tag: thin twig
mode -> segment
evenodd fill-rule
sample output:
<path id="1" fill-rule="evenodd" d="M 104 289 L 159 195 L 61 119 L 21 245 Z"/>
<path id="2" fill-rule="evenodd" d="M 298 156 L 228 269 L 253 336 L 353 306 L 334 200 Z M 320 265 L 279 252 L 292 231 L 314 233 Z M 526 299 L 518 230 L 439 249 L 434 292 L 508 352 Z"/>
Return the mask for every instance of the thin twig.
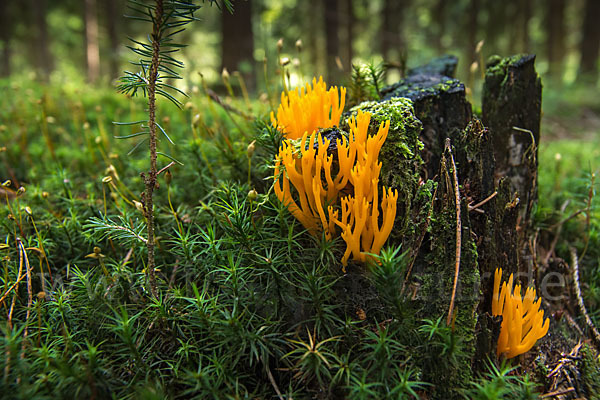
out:
<path id="1" fill-rule="evenodd" d="M 152 45 L 152 58 L 148 80 L 148 104 L 149 118 L 148 122 L 149 130 L 149 139 L 150 169 L 147 174 L 142 175 L 145 185 L 145 190 L 143 194 L 143 205 L 147 222 L 148 239 L 146 243 L 148 253 L 147 274 L 151 293 L 154 298 L 158 298 L 158 291 L 155 273 L 155 252 L 154 213 L 153 194 L 157 184 L 157 148 L 156 117 L 156 88 L 158 77 L 158 71 L 161 60 L 160 55 L 161 27 L 164 21 L 163 6 L 163 0 L 157 0 L 155 12 L 152 19 L 154 23 L 153 30 L 151 37 Z"/>
<path id="2" fill-rule="evenodd" d="M 496 191 L 480 202 L 475 205 L 471 206 L 471 205 L 468 206 L 468 210 L 471 211 L 478 209 L 492 199 L 497 195 L 497 191 Z"/>
<path id="3" fill-rule="evenodd" d="M 20 273 L 19 272 L 18 278 L 9 289 L 7 289 L 3 296 L 0 299 L 0 305 L 2 305 L 2 304 L 6 298 L 15 287 L 17 287 L 21 280 L 25 278 L 25 275 L 20 275 Z"/>
<path id="4" fill-rule="evenodd" d="M 161 169 L 157 172 L 157 176 L 159 175 L 170 168 L 171 166 L 175 165 L 175 162 L 170 162 L 170 163 Z"/>
<path id="5" fill-rule="evenodd" d="M 570 387 L 564 390 L 559 390 L 545 394 L 540 397 L 541 399 L 548 398 L 554 398 L 554 397 L 562 395 L 575 391 L 575 389 L 574 387 Z"/>
<path id="6" fill-rule="evenodd" d="M 284 400 L 284 397 L 283 397 L 281 392 L 277 385 L 275 380 L 267 364 L 265 363 L 264 362 L 265 367 L 269 380 L 277 394 L 279 399 L 282 400 Z"/>
<path id="7" fill-rule="evenodd" d="M 576 330 L 579 335 L 583 337 L 584 335 L 583 331 L 582 330 L 577 323 L 570 314 L 565 311 L 563 314 L 564 317 L 569 325 L 575 330 Z"/>
<path id="8" fill-rule="evenodd" d="M 593 323 L 587 312 L 583 299 L 581 292 L 579 280 L 579 270 L 577 253 L 575 248 L 571 247 L 570 249 L 572 260 L 572 275 L 575 288 L 575 293 L 577 298 L 580 311 L 584 315 L 585 321 L 588 326 L 591 330 L 593 334 L 593 338 L 597 346 L 600 346 L 600 334 Z"/>
<path id="9" fill-rule="evenodd" d="M 456 209 L 456 245 L 455 268 L 455 273 L 452 293 L 447 320 L 447 325 L 451 324 L 452 320 L 454 305 L 457 287 L 460 268 L 461 254 L 461 235 L 462 231 L 461 220 L 461 209 L 460 211 L 461 203 L 457 170 L 451 149 L 451 143 L 448 137 L 445 144 L 445 150 L 449 153 L 452 166 L 454 182 L 454 186 Z"/>
<path id="10" fill-rule="evenodd" d="M 225 111 L 233 113 L 243 117 L 245 119 L 250 121 L 255 119 L 255 117 L 240 110 L 227 103 L 221 99 L 219 95 L 212 90 L 207 88 L 206 91 L 207 95 L 215 102 L 222 107 Z"/>

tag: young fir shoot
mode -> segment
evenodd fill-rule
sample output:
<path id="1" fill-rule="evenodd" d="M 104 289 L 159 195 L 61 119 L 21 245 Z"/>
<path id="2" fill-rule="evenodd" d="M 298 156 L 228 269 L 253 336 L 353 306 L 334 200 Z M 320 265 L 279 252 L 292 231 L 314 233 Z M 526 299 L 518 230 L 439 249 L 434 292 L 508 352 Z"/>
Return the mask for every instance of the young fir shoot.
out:
<path id="1" fill-rule="evenodd" d="M 157 156 L 162 155 L 174 161 L 172 157 L 157 151 L 157 127 L 170 143 L 175 144 L 156 120 L 156 95 L 163 96 L 179 107 L 181 103 L 173 94 L 185 95 L 185 93 L 166 82 L 170 79 L 182 79 L 178 72 L 183 66 L 182 62 L 174 58 L 174 54 L 186 45 L 175 42 L 174 37 L 185 29 L 186 25 L 197 19 L 194 14 L 201 6 L 187 0 L 156 0 L 149 2 L 138 0 L 131 0 L 128 7 L 134 12 L 129 18 L 149 23 L 153 27 L 146 43 L 129 38 L 134 44 L 127 47 L 139 57 L 139 61 L 131 63 L 139 67 L 137 72 L 126 72 L 119 80 L 116 91 L 133 96 L 141 94 L 148 99 L 148 120 L 120 124 L 127 125 L 140 124 L 143 130 L 134 136 L 149 136 L 142 141 L 149 140 L 150 168 L 148 172 L 141 174 L 145 187 L 141 199 L 147 224 L 147 244 L 148 260 L 146 272 L 152 295 L 157 298 L 158 293 L 155 275 L 155 245 L 153 205 L 153 193 L 157 186 L 157 176 L 162 170 L 157 169 Z"/>

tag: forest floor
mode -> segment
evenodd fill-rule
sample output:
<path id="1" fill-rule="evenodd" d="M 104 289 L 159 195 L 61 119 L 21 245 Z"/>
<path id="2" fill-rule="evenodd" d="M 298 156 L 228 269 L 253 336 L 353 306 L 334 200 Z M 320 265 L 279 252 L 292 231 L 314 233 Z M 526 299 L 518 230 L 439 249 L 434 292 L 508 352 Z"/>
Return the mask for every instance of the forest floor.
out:
<path id="1" fill-rule="evenodd" d="M 162 102 L 159 119 L 177 146 L 163 138 L 161 147 L 186 166 L 174 166 L 168 182 L 162 179 L 156 199 L 160 242 L 159 259 L 163 298 L 157 302 L 145 293 L 143 222 L 139 212 L 140 172 L 147 169 L 147 155 L 137 145 L 137 126 L 114 126 L 111 121 L 144 121 L 145 102 L 115 94 L 111 89 L 44 87 L 30 83 L 0 83 L 0 135 L 0 181 L 12 180 L 4 194 L 8 207 L 0 207 L 0 296 L 0 366 L 3 370 L 0 393 L 14 392 L 23 398 L 58 397 L 62 398 L 107 397 L 109 393 L 131 398 L 158 398 L 184 396 L 203 398 L 273 397 L 275 379 L 286 397 L 383 398 L 383 392 L 416 398 L 433 389 L 431 371 L 436 367 L 457 371 L 463 345 L 442 321 L 411 320 L 400 307 L 395 318 L 383 321 L 340 304 L 336 291 L 342 278 L 339 266 L 340 243 L 315 240 L 305 233 L 271 192 L 273 159 L 280 141 L 268 127 L 268 102 L 252 101 L 253 112 L 264 124 L 229 113 L 200 93 L 193 93 L 181 111 Z M 589 251 L 580 261 L 581 287 L 592 320 L 600 326 L 600 210 L 596 205 L 594 172 L 600 168 L 600 107 L 594 90 L 578 88 L 562 92 L 545 89 L 539 163 L 539 201 L 534 219 L 542 237 L 556 237 L 556 256 L 568 261 L 570 246 Z M 533 374 L 517 363 L 489 364 L 489 373 L 461 382 L 461 387 L 448 387 L 454 395 L 489 400 L 484 394 L 497 389 L 509 394 L 492 398 L 533 398 L 524 394 L 548 389 L 543 360 Z M 369 278 L 381 293 L 400 270 Z M 18 265 L 28 258 L 37 271 L 27 286 Z M 384 264 L 404 265 L 402 253 L 393 248 L 385 253 Z M 583 365 L 597 373 L 587 372 L 590 388 L 600 373 L 592 355 Z M 43 278 L 51 264 L 56 286 Z M 247 107 L 242 98 L 229 101 L 239 110 Z M 585 323 L 579 313 L 569 310 L 582 327 Z M 421 368 L 412 360 L 425 360 L 428 364 Z M 132 136 L 131 140 L 116 140 L 114 136 Z M 256 139 L 254 155 L 247 148 Z M 12 287 L 19 289 L 20 297 L 12 296 Z M 460 377 L 448 375 L 449 384 Z"/>

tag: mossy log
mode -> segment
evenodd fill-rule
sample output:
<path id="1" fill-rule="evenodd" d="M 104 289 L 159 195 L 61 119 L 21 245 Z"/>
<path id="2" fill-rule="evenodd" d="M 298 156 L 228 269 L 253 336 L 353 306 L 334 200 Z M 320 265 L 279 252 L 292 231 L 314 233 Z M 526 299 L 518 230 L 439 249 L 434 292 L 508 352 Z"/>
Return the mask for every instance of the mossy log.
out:
<path id="1" fill-rule="evenodd" d="M 510 154 L 521 131 L 514 132 L 514 140 L 500 141 L 478 118 L 473 118 L 471 104 L 466 100 L 464 84 L 449 76 L 453 71 L 452 63 L 434 63 L 412 70 L 408 77 L 382 91 L 383 101 L 362 103 L 350 111 L 355 112 L 359 109 L 373 113 L 372 130 L 384 119 L 391 119 L 390 134 L 379 155 L 382 163 L 381 184 L 399 190 L 398 210 L 395 225 L 388 243 L 402 246 L 408 259 L 404 282 L 399 290 L 405 296 L 411 316 L 416 321 L 446 319 L 450 313 L 453 330 L 463 345 L 463 353 L 451 370 L 445 363 L 425 362 L 421 365 L 423 377 L 434 384 L 435 398 L 460 398 L 459 390 L 469 384 L 475 371 L 483 368 L 483 360 L 495 357 L 495 342 L 500 328 L 490 314 L 493 271 L 499 266 L 509 273 L 519 271 L 519 202 L 515 192 L 515 176 L 535 176 L 537 162 L 527 161 L 507 171 L 505 158 L 496 165 L 495 154 Z M 536 144 L 539 137 L 539 97 L 531 97 L 532 105 L 503 105 L 518 115 L 507 117 L 510 124 L 532 131 Z M 522 76 L 507 68 L 506 88 L 497 91 L 510 94 L 504 101 L 513 101 L 511 88 L 528 87 L 531 73 Z M 492 115 L 497 135 L 507 134 L 495 117 L 488 106 L 488 117 Z M 376 312 L 381 303 L 374 301 L 369 304 L 361 303 L 368 313 Z M 457 265 L 459 269 L 456 293 L 452 309 L 450 309 Z M 395 317 L 379 309 L 379 317 Z M 530 195 L 526 201 L 535 202 L 535 196 Z M 461 251 L 458 257 L 457 244 Z M 455 189 L 458 183 L 458 197 Z"/>

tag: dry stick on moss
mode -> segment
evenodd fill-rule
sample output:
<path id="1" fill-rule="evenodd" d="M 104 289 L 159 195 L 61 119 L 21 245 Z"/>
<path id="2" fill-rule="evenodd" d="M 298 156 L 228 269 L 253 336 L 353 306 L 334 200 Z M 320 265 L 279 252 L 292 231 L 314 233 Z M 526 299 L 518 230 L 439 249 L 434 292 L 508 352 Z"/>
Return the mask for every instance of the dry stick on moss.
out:
<path id="1" fill-rule="evenodd" d="M 25 275 L 21 275 L 21 272 L 22 268 L 20 268 L 18 274 L 17 279 L 13 284 L 12 286 L 7 289 L 0 299 L 0 305 L 2 305 L 4 301 L 8 296 L 12 290 L 16 288 L 18 289 L 18 286 L 21 281 L 21 280 L 25 278 Z"/>
<path id="2" fill-rule="evenodd" d="M 497 191 L 495 191 L 489 196 L 480 202 L 474 205 L 468 205 L 468 210 L 471 211 L 475 211 L 473 210 L 484 212 L 481 210 L 479 210 L 480 207 L 484 205 L 489 201 L 494 198 L 497 194 Z"/>
<path id="3" fill-rule="evenodd" d="M 447 151 L 450 156 L 452 167 L 454 182 L 454 186 L 456 209 L 456 245 L 455 268 L 455 273 L 452 293 L 447 320 L 447 325 L 451 325 L 452 321 L 454 305 L 458 281 L 461 257 L 461 235 L 462 231 L 461 220 L 461 211 L 460 209 L 461 205 L 457 170 L 451 149 L 451 143 L 448 137 L 445 144 L 445 151 Z"/>
<path id="4" fill-rule="evenodd" d="M 268 364 L 264 364 L 265 366 L 268 377 L 268 378 L 274 389 L 279 399 L 282 400 L 284 399 L 280 390 L 268 366 Z"/>
<path id="5" fill-rule="evenodd" d="M 572 260 L 572 276 L 575 287 L 575 293 L 577 298 L 580 311 L 584 315 L 585 321 L 589 328 L 591 329 L 596 346 L 600 347 L 600 334 L 596 328 L 588 314 L 584 304 L 579 282 L 579 270 L 577 253 L 575 248 L 571 247 L 570 249 Z"/>
<path id="6" fill-rule="evenodd" d="M 158 69 L 160 61 L 160 45 L 161 35 L 160 28 L 163 23 L 163 0 L 156 0 L 156 6 L 154 18 L 153 30 L 151 38 L 152 42 L 152 58 L 148 80 L 149 134 L 150 168 L 147 174 L 141 174 L 145 184 L 145 190 L 142 197 L 144 209 L 146 216 L 148 233 L 147 246 L 148 255 L 147 272 L 151 294 L 158 299 L 158 292 L 155 273 L 155 249 L 153 193 L 157 185 L 157 145 L 156 122 L 156 84 L 158 76 Z"/>
<path id="7" fill-rule="evenodd" d="M 557 398 L 557 396 L 559 396 L 567 394 L 575 391 L 575 387 L 570 387 L 566 389 L 557 390 L 540 396 L 540 399 L 551 398 Z"/>

